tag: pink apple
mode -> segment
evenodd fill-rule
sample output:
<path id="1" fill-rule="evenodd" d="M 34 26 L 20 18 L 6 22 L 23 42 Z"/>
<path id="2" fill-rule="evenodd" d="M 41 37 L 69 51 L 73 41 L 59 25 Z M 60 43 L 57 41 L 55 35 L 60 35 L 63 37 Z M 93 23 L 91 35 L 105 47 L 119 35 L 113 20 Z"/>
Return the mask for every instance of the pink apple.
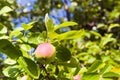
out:
<path id="1" fill-rule="evenodd" d="M 50 58 L 54 55 L 55 55 L 56 48 L 55 50 L 55 48 L 52 44 L 48 43 L 43 43 L 39 45 L 38 46 L 35 51 L 35 56 L 38 58 Z"/>

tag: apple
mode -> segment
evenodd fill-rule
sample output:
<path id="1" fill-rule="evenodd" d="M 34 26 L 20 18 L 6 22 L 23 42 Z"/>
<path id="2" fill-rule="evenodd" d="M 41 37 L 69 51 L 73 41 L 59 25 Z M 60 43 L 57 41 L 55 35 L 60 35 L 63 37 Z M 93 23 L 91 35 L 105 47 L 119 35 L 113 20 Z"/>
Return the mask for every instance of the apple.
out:
<path id="1" fill-rule="evenodd" d="M 56 48 L 50 43 L 41 43 L 43 44 L 39 44 L 35 51 L 35 57 L 41 60 L 41 61 L 45 60 L 43 61 L 48 61 L 48 62 L 52 60 L 50 59 L 53 59 L 55 57 L 56 53 Z"/>

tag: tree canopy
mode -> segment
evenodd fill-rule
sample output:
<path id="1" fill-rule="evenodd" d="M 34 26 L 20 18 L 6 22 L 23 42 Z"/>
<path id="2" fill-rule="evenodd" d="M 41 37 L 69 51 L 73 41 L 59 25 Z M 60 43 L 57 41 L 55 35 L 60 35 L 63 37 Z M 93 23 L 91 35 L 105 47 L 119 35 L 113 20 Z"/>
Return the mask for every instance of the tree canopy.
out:
<path id="1" fill-rule="evenodd" d="M 120 78 L 120 40 L 119 42 L 120 36 L 120 0 L 0 0 L 0 80 L 119 80 Z M 35 55 L 35 51 L 38 45 L 46 42 L 52 44 L 55 48 L 56 55 L 53 57 L 48 59 L 48 58 L 37 59 Z"/>

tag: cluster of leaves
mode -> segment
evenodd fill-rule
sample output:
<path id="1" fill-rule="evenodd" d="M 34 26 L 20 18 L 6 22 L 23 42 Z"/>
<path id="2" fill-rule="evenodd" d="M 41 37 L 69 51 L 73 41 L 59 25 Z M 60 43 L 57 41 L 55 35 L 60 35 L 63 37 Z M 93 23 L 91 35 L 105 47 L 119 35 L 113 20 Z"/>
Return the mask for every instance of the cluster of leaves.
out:
<path id="1" fill-rule="evenodd" d="M 4 66 L 3 66 L 2 70 L 1 70 L 5 77 L 3 78 L 19 79 L 23 76 L 26 75 L 30 76 L 31 79 L 59 79 L 68 80 L 74 78 L 72 77 L 78 74 L 82 76 L 82 80 L 93 80 L 93 79 L 97 80 L 101 79 L 108 80 L 112 80 L 120 76 L 119 69 L 119 50 L 115 49 L 120 45 L 116 43 L 119 42 L 114 38 L 112 34 L 107 34 L 104 36 L 95 31 L 88 31 L 83 29 L 79 30 L 73 30 L 66 32 L 60 32 L 60 29 L 63 28 L 70 26 L 77 26 L 77 23 L 73 22 L 65 22 L 61 24 L 54 26 L 51 19 L 48 16 L 48 14 L 46 14 L 45 19 L 46 31 L 32 33 L 34 32 L 26 32 L 33 27 L 34 22 L 32 22 L 28 24 L 23 23 L 22 25 L 22 29 L 15 29 L 15 30 L 10 32 L 10 33 L 7 37 L 6 32 L 7 34 L 7 28 L 3 25 L 1 23 L 1 31 L 0 44 L 0 51 L 8 56 L 8 58 L 3 61 Z M 56 48 L 56 56 L 54 61 L 49 64 L 40 63 L 35 59 L 34 54 L 33 56 L 34 51 L 30 52 L 32 48 L 35 49 L 37 45 L 46 41 L 46 40 L 52 43 Z"/>
<path id="2" fill-rule="evenodd" d="M 48 17 L 48 14 L 46 14 L 45 18 L 45 29 L 39 31 L 38 29 L 42 29 L 41 28 L 44 24 L 42 24 L 42 26 L 38 25 L 36 30 L 36 22 L 32 22 L 28 24 L 23 23 L 21 28 L 17 28 L 13 30 L 10 30 L 12 25 L 10 24 L 9 19 L 11 15 L 6 12 L 8 12 L 12 11 L 16 7 L 12 6 L 12 8 L 11 8 L 7 6 L 3 7 L 5 5 L 0 5 L 1 9 L 0 10 L 0 17 L 1 15 L 0 24 L 0 52 L 3 54 L 8 55 L 6 59 L 0 61 L 0 78 L 5 79 L 18 80 L 22 77 L 28 75 L 29 79 L 40 80 L 48 79 L 49 80 L 70 80 L 74 79 L 74 76 L 78 75 L 82 76 L 81 80 L 119 80 L 120 74 L 120 64 L 119 66 L 120 58 L 120 52 L 119 31 L 120 27 L 119 20 L 119 7 L 120 1 L 110 0 L 105 0 L 108 2 L 106 3 L 102 0 L 86 0 L 86 2 L 85 2 L 81 0 L 72 0 L 73 2 L 78 4 L 77 6 L 73 6 L 69 9 L 75 16 L 71 19 L 77 22 L 64 22 L 61 24 L 54 26 L 53 22 L 51 21 L 53 20 Z M 56 48 L 56 56 L 53 62 L 46 64 L 42 63 L 42 64 L 38 62 L 34 55 L 34 49 L 36 49 L 37 45 L 47 41 L 53 44 Z M 50 7 L 46 7 L 46 4 L 40 4 L 44 9 L 44 6 L 48 13 L 50 9 Z M 65 29 L 70 27 L 72 26 L 74 30 L 70 30 L 66 32 L 62 31 Z M 61 1 L 55 5 L 56 6 L 60 8 L 60 5 L 62 5 L 61 0 L 57 0 Z M 14 3 L 9 2 L 9 0 L 6 0 L 6 5 L 10 5 Z M 50 0 L 44 0 L 47 2 Z M 39 2 L 36 7 L 39 6 Z M 43 16 L 44 14 L 45 13 L 40 14 Z M 81 8 L 83 10 L 78 10 Z M 40 0 L 43 2 L 45 1 Z M 4 0 L 3 1 L 0 2 L 4 2 Z M 112 7 L 109 6 L 114 6 Z"/>

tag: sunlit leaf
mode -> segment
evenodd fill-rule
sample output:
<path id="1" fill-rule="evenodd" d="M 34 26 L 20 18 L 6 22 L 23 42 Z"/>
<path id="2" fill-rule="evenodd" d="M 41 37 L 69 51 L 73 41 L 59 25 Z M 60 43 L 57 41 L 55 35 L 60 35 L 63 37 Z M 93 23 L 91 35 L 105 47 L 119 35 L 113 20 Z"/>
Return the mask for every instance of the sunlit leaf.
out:
<path id="1" fill-rule="evenodd" d="M 88 72 L 87 71 L 86 67 L 83 67 L 81 68 L 79 73 L 83 74 L 84 72 Z"/>
<path id="2" fill-rule="evenodd" d="M 31 47 L 30 45 L 26 44 L 21 44 L 20 46 L 20 50 L 21 50 L 24 57 L 26 57 L 30 58 L 30 54 L 28 54 L 32 48 Z"/>
<path id="3" fill-rule="evenodd" d="M 7 0 L 8 3 L 13 4 L 15 1 L 16 0 Z"/>
<path id="4" fill-rule="evenodd" d="M 116 27 L 120 27 L 120 25 L 118 24 L 110 24 L 109 29 Z"/>
<path id="5" fill-rule="evenodd" d="M 102 80 L 114 80 L 111 78 L 102 78 Z"/>
<path id="6" fill-rule="evenodd" d="M 22 30 L 15 30 L 11 32 L 9 37 L 10 37 L 11 40 L 12 38 L 13 37 L 18 38 L 23 36 L 22 32 L 20 31 Z"/>
<path id="7" fill-rule="evenodd" d="M 4 34 L 7 33 L 7 29 L 4 25 L 0 23 L 0 34 Z"/>
<path id="8" fill-rule="evenodd" d="M 42 43 L 44 41 L 44 37 L 42 33 L 38 32 L 34 32 L 36 33 L 30 33 L 28 37 L 28 41 L 29 43 L 38 44 Z"/>
<path id="9" fill-rule="evenodd" d="M 101 71 L 102 75 L 103 74 L 110 71 L 112 67 L 112 66 L 108 64 L 106 65 L 105 66 Z"/>
<path id="10" fill-rule="evenodd" d="M 58 37 L 59 33 L 58 35 L 56 32 L 51 32 L 47 35 L 49 35 L 50 39 L 54 39 Z"/>
<path id="11" fill-rule="evenodd" d="M 8 58 L 4 60 L 4 63 L 9 65 L 13 65 L 16 64 L 16 61 L 9 58 Z"/>
<path id="12" fill-rule="evenodd" d="M 102 28 L 107 26 L 104 24 L 99 24 L 98 23 L 97 28 Z"/>
<path id="13" fill-rule="evenodd" d="M 100 47 L 102 47 L 106 45 L 107 43 L 112 42 L 116 42 L 116 39 L 114 38 L 112 38 L 112 34 L 110 34 L 106 35 L 104 38 L 103 36 L 100 43 Z"/>
<path id="14" fill-rule="evenodd" d="M 61 24 L 55 26 L 54 31 L 60 28 L 65 27 L 77 25 L 79 25 L 75 22 L 65 22 Z"/>
<path id="15" fill-rule="evenodd" d="M 53 32 L 54 28 L 54 26 L 52 21 L 53 20 L 49 18 L 48 14 L 46 14 L 45 17 L 45 25 L 48 32 L 49 34 L 49 32 Z"/>
<path id="16" fill-rule="evenodd" d="M 30 29 L 34 26 L 32 25 L 36 22 L 32 22 L 28 24 L 22 23 L 22 27 L 23 27 L 25 31 Z"/>
<path id="17" fill-rule="evenodd" d="M 100 75 L 96 73 L 88 73 L 83 75 L 81 80 L 100 80 Z"/>
<path id="18" fill-rule="evenodd" d="M 98 60 L 96 61 L 89 67 L 87 72 L 90 72 L 88 73 L 94 72 L 104 67 L 105 65 L 105 64 Z"/>
<path id="19" fill-rule="evenodd" d="M 119 72 L 120 74 L 120 68 L 118 67 L 114 67 L 109 71 L 114 72 Z"/>
<path id="20" fill-rule="evenodd" d="M 4 69 L 3 72 L 3 73 L 5 76 L 13 78 L 18 76 L 19 75 L 21 71 L 19 66 L 17 65 L 13 66 L 10 66 Z"/>
<path id="21" fill-rule="evenodd" d="M 107 73 L 103 74 L 103 77 L 120 77 L 120 71 L 119 73 L 117 72 L 105 72 Z"/>
<path id="22" fill-rule="evenodd" d="M 73 39 L 80 38 L 84 36 L 85 32 L 84 30 L 78 30 L 80 31 L 75 30 L 71 30 L 73 31 L 70 31 L 63 33 L 59 35 L 58 34 L 58 38 L 57 36 L 58 40 Z"/>
<path id="23" fill-rule="evenodd" d="M 0 15 L 6 13 L 11 12 L 9 11 L 13 11 L 13 9 L 9 8 L 11 7 L 6 6 L 4 7 L 0 10 Z"/>
<path id="24" fill-rule="evenodd" d="M 97 45 L 95 44 L 91 44 L 93 45 L 89 46 L 88 51 L 88 53 L 90 53 L 94 55 L 99 54 L 97 53 L 101 52 L 101 48 Z"/>
<path id="25" fill-rule="evenodd" d="M 102 37 L 100 33 L 99 35 L 99 33 L 94 31 L 90 31 L 90 33 L 96 35 L 94 36 Z"/>

